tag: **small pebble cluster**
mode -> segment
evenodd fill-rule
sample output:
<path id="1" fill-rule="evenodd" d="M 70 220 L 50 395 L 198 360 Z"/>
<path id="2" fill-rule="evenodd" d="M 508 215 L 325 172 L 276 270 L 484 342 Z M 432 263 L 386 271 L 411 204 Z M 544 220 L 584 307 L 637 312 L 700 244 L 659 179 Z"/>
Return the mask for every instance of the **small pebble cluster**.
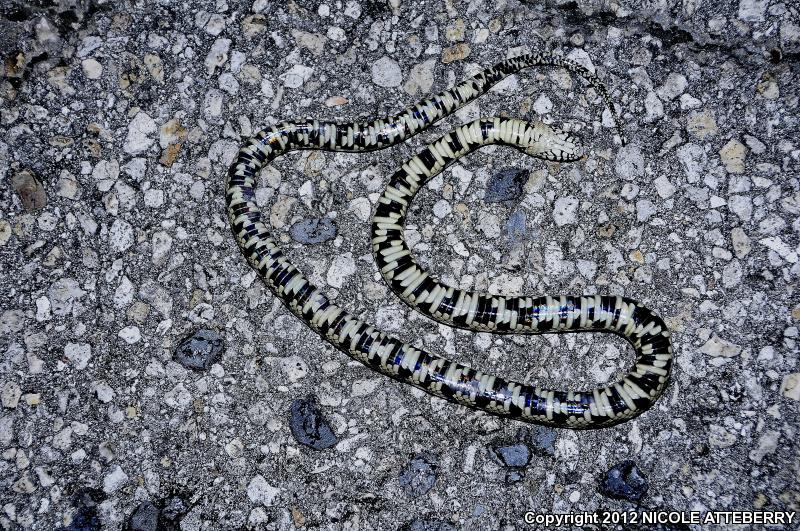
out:
<path id="1" fill-rule="evenodd" d="M 0 9 L 0 449 L 0 526 L 4 529 L 327 529 L 371 527 L 428 530 L 521 528 L 524 512 L 665 509 L 799 510 L 800 310 L 795 287 L 800 274 L 799 9 L 783 0 L 690 1 L 641 7 L 641 2 L 484 2 L 193 0 L 185 2 L 8 1 Z M 507 57 L 539 49 L 557 50 L 598 74 L 619 106 L 629 145 L 612 144 L 613 123 L 598 94 L 563 69 L 542 69 L 513 76 L 437 128 L 395 149 L 360 155 L 312 151 L 290 154 L 261 173 L 256 198 L 294 263 L 350 310 L 394 334 L 460 361 L 544 385 L 589 388 L 615 379 L 630 362 L 624 343 L 602 336 L 503 337 L 442 327 L 409 310 L 390 293 L 372 262 L 368 232 L 374 204 L 397 165 L 451 127 L 484 115 L 539 119 L 573 132 L 590 148 L 582 161 L 568 165 L 537 161 L 504 147 L 488 147 L 460 161 L 421 190 L 410 212 L 406 235 L 419 262 L 452 286 L 504 294 L 601 293 L 633 297 L 662 314 L 674 336 L 677 368 L 660 404 L 630 423 L 586 434 L 523 426 L 447 403 L 377 375 L 327 346 L 274 299 L 242 259 L 225 219 L 222 176 L 245 139 L 282 119 L 365 120 L 394 113 Z"/>

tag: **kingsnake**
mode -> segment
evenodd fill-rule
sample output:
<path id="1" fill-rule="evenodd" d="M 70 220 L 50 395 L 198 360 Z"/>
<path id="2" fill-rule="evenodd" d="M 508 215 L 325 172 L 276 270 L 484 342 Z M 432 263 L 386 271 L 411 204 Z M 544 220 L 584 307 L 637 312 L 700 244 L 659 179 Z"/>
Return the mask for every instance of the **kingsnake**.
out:
<path id="1" fill-rule="evenodd" d="M 635 348 L 635 367 L 618 382 L 588 391 L 560 391 L 509 381 L 422 350 L 382 332 L 337 305 L 289 262 L 268 228 L 255 201 L 256 176 L 263 166 L 288 151 L 307 149 L 355 152 L 374 151 L 403 142 L 478 97 L 502 79 L 525 68 L 542 65 L 557 66 L 582 75 L 598 91 L 610 111 L 623 143 L 625 138 L 609 95 L 597 77 L 584 67 L 550 53 L 534 53 L 508 59 L 427 100 L 422 101 L 394 116 L 361 123 L 337 123 L 309 120 L 279 123 L 257 133 L 242 147 L 227 174 L 226 191 L 227 211 L 234 235 L 247 260 L 269 287 L 295 314 L 332 345 L 376 371 L 456 403 L 529 422 L 574 429 L 611 426 L 637 416 L 655 402 L 666 386 L 674 357 L 669 332 L 662 319 L 635 300 L 619 296 L 577 296 L 505 297 L 460 290 L 439 282 L 416 263 L 404 238 L 405 214 L 417 190 L 456 159 L 484 145 L 493 143 L 514 146 L 533 156 L 553 161 L 571 161 L 580 158 L 574 137 L 543 124 L 503 118 L 480 119 L 455 129 L 403 164 L 390 181 L 378 204 L 372 222 L 372 246 L 379 270 L 394 291 L 411 307 L 442 323 L 461 328 L 505 334 L 534 334 L 575 331 L 608 331 L 624 337 Z"/>

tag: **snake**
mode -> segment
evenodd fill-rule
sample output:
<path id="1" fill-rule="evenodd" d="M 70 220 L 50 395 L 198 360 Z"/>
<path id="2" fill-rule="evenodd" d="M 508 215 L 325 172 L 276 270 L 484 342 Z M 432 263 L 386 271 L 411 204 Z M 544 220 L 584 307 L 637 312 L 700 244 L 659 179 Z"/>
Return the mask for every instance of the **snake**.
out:
<path id="1" fill-rule="evenodd" d="M 417 191 L 454 161 L 483 146 L 491 144 L 508 145 L 545 161 L 570 162 L 580 160 L 583 149 L 575 135 L 543 123 L 507 118 L 481 118 L 458 127 L 427 146 L 397 169 L 377 202 L 371 225 L 372 251 L 381 274 L 391 288 L 407 305 L 438 322 L 462 329 L 503 334 L 533 334 L 579 332 L 607 332 L 623 337 L 635 351 L 633 367 L 617 381 L 586 391 L 550 389 L 506 379 L 419 348 L 385 332 L 343 308 L 305 276 L 285 255 L 255 201 L 255 190 L 260 170 L 278 157 L 295 150 L 317 150 L 365 153 L 394 146 L 425 130 L 483 94 L 500 81 L 527 68 L 545 66 L 563 68 L 584 78 L 600 95 L 611 114 L 622 145 L 626 142 L 621 122 L 609 94 L 598 77 L 585 67 L 554 52 L 540 51 L 508 58 L 429 98 L 418 102 L 395 115 L 346 124 L 309 118 L 280 122 L 259 131 L 243 144 L 226 174 L 225 198 L 230 227 L 244 257 L 278 299 L 317 334 L 339 350 L 377 372 L 441 398 L 491 414 L 557 428 L 579 429 L 604 428 L 632 419 L 652 407 L 667 386 L 673 363 L 673 349 L 670 331 L 660 316 L 637 301 L 620 295 L 588 295 L 502 296 L 459 289 L 440 281 L 417 263 L 404 235 L 406 213 Z"/>

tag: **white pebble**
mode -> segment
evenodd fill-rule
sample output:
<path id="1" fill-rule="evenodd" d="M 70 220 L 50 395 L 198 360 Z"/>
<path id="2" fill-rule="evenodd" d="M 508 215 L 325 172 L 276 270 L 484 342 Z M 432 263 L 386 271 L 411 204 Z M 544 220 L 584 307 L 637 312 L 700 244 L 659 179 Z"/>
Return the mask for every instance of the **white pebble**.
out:
<path id="1" fill-rule="evenodd" d="M 103 403 L 108 403 L 112 401 L 115 394 L 113 390 L 108 383 L 104 381 L 101 381 L 96 384 L 95 389 L 95 393 L 98 400 Z"/>
<path id="2" fill-rule="evenodd" d="M 580 202 L 573 196 L 567 196 L 565 197 L 559 197 L 555 202 L 553 213 L 553 217 L 557 225 L 560 226 L 577 223 L 577 210 Z"/>
<path id="3" fill-rule="evenodd" d="M 164 395 L 164 402 L 171 407 L 178 410 L 184 410 L 192 403 L 192 395 L 186 388 L 182 382 L 179 383 Z"/>
<path id="4" fill-rule="evenodd" d="M 750 196 L 742 195 L 733 195 L 728 200 L 728 206 L 729 210 L 738 216 L 742 221 L 749 221 L 752 216 L 752 200 Z"/>
<path id="5" fill-rule="evenodd" d="M 103 67 L 98 61 L 93 58 L 89 58 L 82 61 L 81 65 L 85 75 L 90 79 L 99 79 L 102 75 Z"/>
<path id="6" fill-rule="evenodd" d="M 15 382 L 8 380 L 0 392 L 0 399 L 4 408 L 15 409 L 17 406 L 22 393 L 20 386 Z"/>
<path id="7" fill-rule="evenodd" d="M 384 56 L 373 63 L 371 69 L 372 79 L 375 84 L 382 87 L 396 87 L 400 85 L 402 81 L 402 73 L 399 64 L 388 56 Z"/>
<path id="8" fill-rule="evenodd" d="M 329 285 L 336 288 L 341 288 L 344 284 L 346 278 L 354 274 L 356 270 L 355 262 L 351 252 L 348 252 L 336 257 L 327 272 L 326 279 Z"/>
<path id="9" fill-rule="evenodd" d="M 284 86 L 288 88 L 299 88 L 310 78 L 313 72 L 313 68 L 298 64 L 294 66 L 286 72 L 280 75 L 279 78 L 283 83 Z"/>
<path id="10" fill-rule="evenodd" d="M 124 328 L 119 331 L 118 336 L 119 337 L 129 344 L 133 344 L 138 343 L 141 339 L 141 334 L 139 329 L 136 325 L 132 325 Z"/>
<path id="11" fill-rule="evenodd" d="M 681 74 L 673 72 L 669 74 L 663 85 L 657 89 L 657 93 L 660 98 L 667 101 L 673 100 L 684 92 L 688 84 L 686 77 Z"/>
<path id="12" fill-rule="evenodd" d="M 436 217 L 440 219 L 444 218 L 452 212 L 452 207 L 449 201 L 444 199 L 440 199 L 433 207 L 433 212 Z"/>
<path id="13" fill-rule="evenodd" d="M 637 201 L 636 206 L 637 216 L 637 220 L 641 222 L 647 221 L 650 217 L 656 213 L 656 209 L 655 204 L 651 201 L 646 199 Z"/>
<path id="14" fill-rule="evenodd" d="M 257 475 L 249 481 L 247 488 L 247 495 L 251 502 L 263 505 L 267 507 L 273 506 L 276 499 L 280 493 L 280 489 L 270 485 L 262 475 Z"/>
<path id="15" fill-rule="evenodd" d="M 154 144 L 155 140 L 152 136 L 156 133 L 157 129 L 156 124 L 152 118 L 144 112 L 140 111 L 134 117 L 128 127 L 127 137 L 122 148 L 129 154 L 138 154 L 144 152 Z"/>
<path id="16" fill-rule="evenodd" d="M 547 114 L 551 112 L 553 108 L 553 104 L 549 97 L 548 98 L 545 94 L 541 94 L 534 103 L 532 108 L 537 114 L 542 115 Z"/>
<path id="17" fill-rule="evenodd" d="M 104 477 L 103 484 L 103 491 L 107 494 L 114 493 L 127 483 L 129 479 L 127 475 L 119 465 L 114 465 L 108 474 Z"/>
<path id="18" fill-rule="evenodd" d="M 361 380 L 356 380 L 352 385 L 352 396 L 365 396 L 370 394 L 376 390 L 381 383 L 381 379 L 363 379 Z"/>
<path id="19" fill-rule="evenodd" d="M 130 248 L 133 244 L 134 240 L 133 227 L 127 222 L 117 218 L 113 223 L 109 231 L 109 244 L 113 252 L 123 252 Z"/>
<path id="20" fill-rule="evenodd" d="M 617 175 L 622 178 L 627 180 L 631 180 L 644 175 L 644 159 L 641 150 L 636 146 L 630 144 L 623 147 L 618 151 L 615 162 L 615 170 Z"/>
<path id="21" fill-rule="evenodd" d="M 215 40 L 204 62 L 208 74 L 214 74 L 215 70 L 223 65 L 228 60 L 228 53 L 231 43 L 230 39 L 223 38 Z"/>
<path id="22" fill-rule="evenodd" d="M 666 199 L 672 196 L 676 192 L 676 188 L 669 180 L 666 176 L 659 176 L 654 182 L 658 194 L 662 199 Z"/>
<path id="23" fill-rule="evenodd" d="M 39 322 L 43 322 L 52 319 L 51 309 L 51 305 L 49 300 L 46 296 L 42 296 L 37 298 L 35 302 L 36 306 L 36 320 Z"/>
<path id="24" fill-rule="evenodd" d="M 739 346 L 726 340 L 720 338 L 715 334 L 703 345 L 700 347 L 699 351 L 713 357 L 735 357 L 741 352 L 742 348 Z"/>
<path id="25" fill-rule="evenodd" d="M 81 343 L 67 343 L 64 349 L 64 355 L 74 366 L 78 370 L 84 369 L 87 365 L 91 357 L 91 347 L 89 344 Z"/>
<path id="26" fill-rule="evenodd" d="M 305 377 L 308 372 L 308 367 L 305 361 L 298 356 L 292 356 L 281 359 L 281 368 L 289 381 L 293 383 Z"/>

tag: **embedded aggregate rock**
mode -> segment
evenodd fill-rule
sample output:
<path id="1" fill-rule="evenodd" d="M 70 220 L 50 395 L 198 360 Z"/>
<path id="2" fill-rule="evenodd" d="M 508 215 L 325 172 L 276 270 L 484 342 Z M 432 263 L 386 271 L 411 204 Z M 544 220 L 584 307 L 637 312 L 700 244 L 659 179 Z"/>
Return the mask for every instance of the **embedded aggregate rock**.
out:
<path id="1" fill-rule="evenodd" d="M 577 0 L 478 2 L 201 0 L 146 2 L 8 0 L 0 3 L 0 515 L 2 529 L 124 529 L 145 500 L 160 510 L 158 530 L 392 528 L 409 525 L 462 529 L 528 528 L 523 514 L 622 508 L 636 502 L 603 495 L 595 482 L 617 463 L 633 459 L 652 488 L 638 503 L 676 510 L 800 510 L 797 482 L 800 322 L 800 142 L 798 138 L 800 15 L 796 2 L 755 0 L 658 2 Z M 424 186 L 410 206 L 405 234 L 416 260 L 442 281 L 465 290 L 530 296 L 593 293 L 631 297 L 662 315 L 672 334 L 676 355 L 672 382 L 654 409 L 610 429 L 577 432 L 526 425 L 446 402 L 379 375 L 326 344 L 272 294 L 239 252 L 225 213 L 224 175 L 244 140 L 275 123 L 303 118 L 347 122 L 393 115 L 509 56 L 551 49 L 597 72 L 620 115 L 628 144 L 623 148 L 598 91 L 564 67 L 533 68 L 512 75 L 472 103 L 401 145 L 364 154 L 306 150 L 278 158 L 260 173 L 252 200 L 285 256 L 339 306 L 413 345 L 492 373 L 546 387 L 584 389 L 613 380 L 631 364 L 630 349 L 611 334 L 494 335 L 453 329 L 424 318 L 393 296 L 374 267 L 369 219 L 390 176 L 402 163 L 451 128 L 484 115 L 543 121 L 580 137 L 585 157 L 573 163 L 548 163 L 506 146 L 486 146 L 454 163 Z M 499 464 L 491 449 L 498 443 L 528 446 L 531 462 L 523 468 Z M 314 395 L 317 413 L 301 408 L 292 427 L 292 403 Z M 214 336 L 183 343 L 199 329 Z"/>
<path id="2" fill-rule="evenodd" d="M 518 199 L 523 194 L 523 187 L 527 181 L 530 172 L 526 169 L 508 168 L 495 173 L 488 182 L 484 198 L 487 203 L 494 203 Z"/>
<path id="3" fill-rule="evenodd" d="M 290 235 L 295 241 L 306 244 L 317 244 L 326 242 L 335 238 L 337 233 L 336 224 L 329 218 L 314 218 L 302 220 L 296 223 L 290 228 Z"/>
<path id="4" fill-rule="evenodd" d="M 534 454 L 547 457 L 554 457 L 556 453 L 555 445 L 557 437 L 556 431 L 552 428 L 544 426 L 534 426 L 529 428 L 520 428 L 516 436 L 517 440 L 523 441 L 531 449 Z"/>
<path id="5" fill-rule="evenodd" d="M 158 530 L 159 511 L 157 507 L 150 502 L 142 502 L 134 511 L 131 515 L 127 527 L 128 531 L 154 531 Z"/>
<path id="6" fill-rule="evenodd" d="M 186 367 L 195 370 L 208 370 L 220 357 L 224 349 L 224 340 L 219 334 L 212 330 L 208 329 L 199 329 L 192 335 L 186 338 L 179 343 L 175 351 L 175 358 L 177 362 Z"/>
<path id="7" fill-rule="evenodd" d="M 172 529 L 177 529 L 183 516 L 189 511 L 190 507 L 186 500 L 180 496 L 169 496 L 164 502 L 159 514 L 159 528 Z"/>
<path id="8" fill-rule="evenodd" d="M 491 446 L 492 455 L 497 459 L 499 463 L 506 467 L 525 467 L 529 463 L 531 456 L 531 452 L 527 445 L 520 443 L 512 445 Z"/>
<path id="9" fill-rule="evenodd" d="M 68 531 L 98 531 L 102 529 L 102 525 L 99 513 L 99 506 L 104 500 L 104 495 L 96 490 L 90 489 L 81 489 L 73 496 L 73 506 L 69 525 L 59 528 Z"/>
<path id="10" fill-rule="evenodd" d="M 334 433 L 330 425 L 317 405 L 314 397 L 294 400 L 290 408 L 290 426 L 293 437 L 301 444 L 315 450 L 324 450 L 337 444 L 339 440 Z"/>
<path id="11" fill-rule="evenodd" d="M 505 478 L 507 483 L 511 484 L 519 482 L 524 479 L 524 469 L 530 461 L 531 457 L 531 451 L 527 445 L 521 443 L 517 443 L 512 445 L 502 445 L 490 447 L 490 451 L 495 461 L 505 468 Z"/>
<path id="12" fill-rule="evenodd" d="M 641 472 L 637 466 L 633 461 L 628 460 L 617 464 L 607 471 L 605 475 L 600 482 L 600 492 L 604 495 L 612 498 L 625 500 L 633 502 L 640 502 L 647 494 L 649 487 L 647 479 Z"/>
<path id="13" fill-rule="evenodd" d="M 428 493 L 434 486 L 438 478 L 437 473 L 438 466 L 435 459 L 431 456 L 427 454 L 419 454 L 411 459 L 401 472 L 398 479 L 400 486 L 406 495 L 412 498 L 420 497 Z"/>
<path id="14" fill-rule="evenodd" d="M 526 225 L 527 221 L 527 216 L 524 210 L 515 210 L 508 218 L 506 225 L 506 233 L 508 241 L 513 245 L 517 245 L 523 242 L 527 236 L 527 229 Z"/>
<path id="15" fill-rule="evenodd" d="M 29 170 L 23 170 L 14 175 L 11 181 L 11 185 L 19 197 L 25 210 L 30 211 L 40 210 L 46 207 L 47 203 L 47 197 L 45 189 L 41 181 Z"/>

